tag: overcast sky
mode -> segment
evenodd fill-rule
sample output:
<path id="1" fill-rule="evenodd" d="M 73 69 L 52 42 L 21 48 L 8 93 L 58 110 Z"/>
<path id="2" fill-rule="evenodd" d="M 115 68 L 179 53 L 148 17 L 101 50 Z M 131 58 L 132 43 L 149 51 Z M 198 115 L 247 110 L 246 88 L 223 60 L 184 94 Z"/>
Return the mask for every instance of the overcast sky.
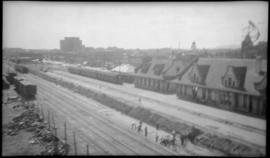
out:
<path id="1" fill-rule="evenodd" d="M 267 41 L 268 21 L 268 2 L 238 2 L 208 3 L 204 2 L 196 3 L 173 2 L 169 3 L 162 2 L 156 3 L 130 3 L 108 3 L 86 2 L 80 3 L 64 2 L 3 2 L 3 47 L 17 47 L 29 49 L 50 49 L 59 48 L 59 41 L 66 36 L 78 36 L 86 47 L 103 47 L 114 46 L 124 48 L 162 48 L 166 47 L 173 48 L 178 48 L 180 42 L 180 48 L 190 48 L 192 41 L 196 42 L 198 48 L 212 48 L 222 46 L 240 46 L 243 36 L 243 28 L 248 25 L 248 20 L 252 20 L 259 29 L 261 36 L 259 40 Z"/>

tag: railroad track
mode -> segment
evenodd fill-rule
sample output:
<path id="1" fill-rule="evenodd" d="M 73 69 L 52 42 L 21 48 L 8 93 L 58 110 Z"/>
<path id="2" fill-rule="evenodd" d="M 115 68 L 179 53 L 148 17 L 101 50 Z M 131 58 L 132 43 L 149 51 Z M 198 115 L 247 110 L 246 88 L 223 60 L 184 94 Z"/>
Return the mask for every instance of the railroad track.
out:
<path id="1" fill-rule="evenodd" d="M 169 104 L 168 103 L 157 100 L 155 100 L 151 98 L 136 94 L 128 92 L 127 91 L 112 87 L 109 87 L 109 86 L 105 84 L 100 82 L 99 84 L 102 84 L 102 86 L 106 87 L 106 88 L 116 92 L 119 92 L 125 95 L 129 95 L 128 96 L 137 98 L 140 97 L 153 103 L 156 103 L 165 105 L 181 111 L 187 112 L 194 115 L 198 115 L 198 116 L 213 120 L 220 123 L 232 126 L 245 130 L 254 132 L 259 134 L 264 135 L 266 134 L 266 131 L 258 128 L 247 125 L 222 119 L 216 117 L 201 113 L 186 109 L 187 108 L 177 107 L 175 105 Z M 58 74 L 75 79 L 77 79 L 75 76 L 69 75 L 64 72 L 65 73 L 59 72 L 55 72 Z M 90 80 L 82 79 L 79 80 L 85 83 L 89 83 L 94 84 L 98 86 L 97 84 Z"/>
<path id="2" fill-rule="evenodd" d="M 238 127 L 236 128 L 241 129 L 247 131 L 252 132 L 265 136 L 265 131 L 250 126 L 246 126 L 242 124 L 238 123 L 233 123 L 229 121 L 223 119 L 213 120 L 211 116 L 191 111 L 192 114 L 195 115 L 204 116 L 209 118 L 206 118 L 224 124 L 225 124 L 229 126 Z M 264 146 L 248 141 L 245 140 L 232 135 L 225 135 L 212 129 L 205 127 L 199 126 L 195 124 L 190 122 L 191 124 L 192 125 L 200 128 L 211 133 L 218 135 L 223 136 L 236 140 L 245 144 L 249 144 L 254 147 L 264 150 Z M 121 93 L 130 96 L 139 96 L 141 95 L 132 94 L 128 92 L 126 92 L 122 90 L 117 90 L 119 89 L 109 87 L 102 83 L 102 86 L 107 88 L 118 92 L 121 91 Z M 87 79 L 82 79 L 76 76 L 75 76 L 68 74 L 63 73 L 59 72 L 64 76 L 69 77 L 75 79 L 81 79 L 79 80 L 85 83 L 93 83 L 93 81 L 84 81 Z M 162 104 L 176 108 L 174 105 L 171 105 L 167 103 L 162 102 L 146 97 L 145 99 L 151 102 Z M 165 116 L 165 115 L 169 117 L 170 118 L 175 118 L 177 117 L 171 116 L 170 116 L 167 114 L 158 112 L 160 111 L 153 110 L 155 111 Z M 97 83 L 95 86 L 99 87 L 98 86 Z M 184 109 L 185 110 L 189 111 L 190 110 Z M 129 102 L 131 101 L 126 101 Z"/>
<path id="3" fill-rule="evenodd" d="M 102 140 L 107 143 L 100 148 L 105 148 L 109 147 L 106 145 L 110 145 L 110 148 L 114 148 L 114 151 L 110 151 L 111 154 L 115 154 L 114 153 L 121 155 L 125 155 L 126 153 L 133 154 L 137 154 L 136 151 L 135 151 L 116 139 L 112 137 L 109 137 L 108 134 L 104 134 L 105 132 L 98 127 L 93 124 L 86 123 L 87 121 L 79 116 L 73 117 L 74 113 L 70 113 L 70 111 L 75 111 L 78 109 L 74 108 L 72 109 L 66 106 L 65 107 L 65 108 L 58 107 L 57 105 L 69 105 L 74 106 L 74 103 L 73 105 L 66 102 L 63 102 L 62 99 L 58 99 L 59 95 L 56 95 L 58 96 L 54 98 L 54 95 L 44 92 L 46 89 L 45 90 L 43 89 L 42 95 L 43 95 L 49 98 L 53 98 L 53 101 L 50 101 L 51 104 L 57 106 L 51 107 L 55 110 L 53 111 L 60 111 L 70 118 L 77 122 L 80 122 L 81 125 L 82 123 L 84 127 L 87 127 L 87 131 L 83 131 L 86 133 L 93 133 L 95 137 L 99 138 L 97 139 L 102 139 Z M 97 130 L 94 130 L 91 128 L 88 127 L 93 127 Z M 128 150 L 126 149 L 127 147 L 128 149 Z M 98 140 L 93 140 L 96 141 Z"/>
<path id="4" fill-rule="evenodd" d="M 100 134 L 96 131 L 91 128 L 92 124 L 91 125 L 82 119 L 76 115 L 76 117 L 72 115 L 74 115 L 74 113 L 71 113 L 67 110 L 62 110 L 65 109 L 70 109 L 66 107 L 65 108 L 61 107 L 63 108 L 57 106 L 58 104 L 63 105 L 63 104 L 63 102 L 56 101 L 55 98 L 53 98 L 51 94 L 42 92 L 41 94 L 49 98 L 53 99 L 53 102 L 51 99 L 49 102 L 50 105 L 54 105 L 54 106 L 50 108 L 57 112 L 59 111 L 69 119 L 72 119 L 73 125 L 75 125 L 75 122 L 79 122 L 83 125 L 85 130 L 80 129 L 83 127 L 81 127 L 76 129 L 76 130 L 80 130 L 82 133 L 90 133 L 88 136 L 88 138 L 91 138 L 91 142 L 94 141 L 96 145 L 98 145 L 99 148 L 103 149 L 107 152 L 113 155 L 115 154 L 118 155 L 125 155 L 125 152 L 127 152 L 127 151 L 123 152 L 124 149 L 117 146 L 119 144 L 112 144 L 112 142 L 109 137 L 104 136 Z M 95 137 L 102 141 L 93 140 L 95 139 L 90 137 L 89 136 L 91 133 L 93 138 L 94 137 Z M 111 145 L 110 150 L 105 150 L 109 148 L 108 147 L 107 145 Z M 67 104 L 68 103 L 64 103 L 66 106 Z M 86 136 L 88 135 L 84 134 L 84 136 Z"/>
<path id="5" fill-rule="evenodd" d="M 103 122 L 100 124 L 106 125 L 102 128 L 110 127 L 111 128 L 107 130 L 114 129 L 116 133 L 117 132 L 121 131 L 120 132 L 121 135 L 125 135 L 125 136 L 130 139 L 128 140 L 129 144 L 121 142 L 117 139 L 115 139 L 112 137 L 114 142 L 120 143 L 123 146 L 127 147 L 130 143 L 131 142 L 138 142 L 138 139 L 135 139 L 130 133 L 124 132 L 118 127 L 116 127 L 107 122 L 100 118 L 100 116 L 97 116 L 97 114 L 90 112 L 91 113 L 90 115 L 101 122 Z M 41 86 L 40 88 L 44 90 L 43 92 L 42 93 L 48 96 L 52 97 L 60 103 L 63 104 L 67 104 L 71 106 L 65 108 L 70 110 L 69 111 L 78 110 L 78 108 L 83 111 L 86 110 L 78 107 L 72 109 L 72 107 L 75 105 L 73 104 L 72 106 L 70 102 L 66 102 L 64 103 L 63 100 L 65 100 L 67 101 L 68 99 L 72 102 L 69 98 L 70 96 L 65 93 L 60 93 L 56 92 L 60 95 L 56 96 L 48 92 L 43 93 L 47 90 L 45 89 L 43 89 Z M 154 149 L 145 144 L 140 141 L 139 140 L 140 146 L 144 147 L 139 150 L 141 154 L 141 152 L 142 150 L 147 148 L 149 151 L 153 151 L 153 153 L 155 153 L 164 154 L 159 151 L 161 150 Z M 85 105 L 87 103 L 80 101 L 78 98 L 77 101 L 79 100 L 79 103 L 81 104 L 85 104 L 83 105 L 88 106 L 90 105 Z M 64 110 L 66 115 L 71 115 L 68 112 L 68 110 Z M 109 135 L 101 129 L 100 131 L 105 135 Z M 129 147 L 129 150 L 135 152 L 133 149 L 134 145 L 133 147 Z M 63 108 L 59 107 L 59 109 L 56 109 L 57 111 L 62 110 L 63 112 Z M 94 124 L 95 128 L 99 129 L 101 127 L 99 127 L 95 125 Z M 48 86 L 47 82 L 46 85 L 44 82 L 43 86 Z M 65 95 L 65 97 L 63 96 L 62 98 L 62 95 Z M 79 121 L 83 121 L 83 119 L 82 119 Z M 91 124 L 92 126 L 94 125 L 92 124 Z M 103 137 L 103 136 L 104 135 L 100 136 Z M 40 83 L 39 81 L 38 83 Z M 55 106 L 54 108 L 56 108 Z M 92 110 L 88 110 L 90 111 Z M 107 131 L 106 129 L 105 131 Z M 95 132 L 94 130 L 93 132 Z M 122 139 L 121 141 L 123 141 Z M 113 145 L 115 145 L 114 143 Z M 123 150 L 122 148 L 121 150 Z M 137 153 L 138 155 L 138 152 Z"/>
<path id="6" fill-rule="evenodd" d="M 105 150 L 104 145 L 98 142 L 92 138 L 85 134 L 86 133 L 88 133 L 88 130 L 87 132 L 81 129 L 76 129 L 77 133 L 77 137 L 82 141 L 86 141 L 91 142 L 92 145 L 93 143 L 95 150 L 93 150 L 97 152 L 94 152 L 100 154 L 104 155 L 108 155 L 110 154 L 113 155 L 109 152 L 111 151 Z M 43 105 L 45 105 L 51 109 L 51 106 L 55 104 L 52 104 L 50 101 L 50 100 L 45 99 L 47 100 L 46 102 L 42 102 Z M 73 123 L 77 121 L 71 118 L 69 118 L 69 123 L 72 127 L 76 127 L 77 125 L 77 124 Z M 58 112 L 57 113 L 58 117 L 59 115 L 63 118 L 66 118 L 67 116 L 62 114 Z M 41 97 L 38 97 L 38 99 L 41 99 Z M 87 141 L 86 139 L 87 137 Z"/>

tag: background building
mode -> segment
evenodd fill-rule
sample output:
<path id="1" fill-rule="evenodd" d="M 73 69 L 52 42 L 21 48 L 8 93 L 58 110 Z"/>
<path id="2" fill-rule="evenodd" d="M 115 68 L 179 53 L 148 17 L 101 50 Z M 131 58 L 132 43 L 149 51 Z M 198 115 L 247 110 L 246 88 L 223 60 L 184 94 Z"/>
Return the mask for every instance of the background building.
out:
<path id="1" fill-rule="evenodd" d="M 65 52 L 79 51 L 83 48 L 82 41 L 77 37 L 65 37 L 64 40 L 60 40 L 60 49 Z"/>

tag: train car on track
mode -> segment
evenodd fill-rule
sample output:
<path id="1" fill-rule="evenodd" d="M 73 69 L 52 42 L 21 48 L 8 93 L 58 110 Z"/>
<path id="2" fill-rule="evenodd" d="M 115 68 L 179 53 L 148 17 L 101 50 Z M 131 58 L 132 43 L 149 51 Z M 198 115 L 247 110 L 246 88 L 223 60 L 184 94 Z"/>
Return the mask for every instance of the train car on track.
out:
<path id="1" fill-rule="evenodd" d="M 36 85 L 33 84 L 26 80 L 25 79 L 25 78 L 19 76 L 15 76 L 17 77 L 14 77 L 14 81 L 13 83 L 15 87 L 15 91 L 21 96 L 25 99 L 27 100 L 34 99 L 37 92 L 37 88 Z"/>
<path id="2" fill-rule="evenodd" d="M 123 82 L 119 73 L 118 72 L 114 72 L 101 70 L 87 68 L 83 68 L 69 67 L 68 70 L 71 73 L 76 74 L 87 77 L 99 80 L 116 84 L 122 84 Z"/>
<path id="3" fill-rule="evenodd" d="M 24 73 L 28 73 L 29 71 L 29 69 L 25 66 L 16 64 L 15 67 L 14 67 L 17 72 Z"/>
<path id="4" fill-rule="evenodd" d="M 120 74 L 119 72 L 120 77 L 123 82 L 130 83 L 134 83 L 135 77 L 132 73 L 125 73 L 121 72 Z"/>
<path id="5" fill-rule="evenodd" d="M 81 69 L 80 71 L 80 75 L 91 78 L 98 79 L 99 79 L 98 72 L 99 71 L 88 69 Z"/>
<path id="6" fill-rule="evenodd" d="M 121 79 L 121 75 L 120 77 L 119 73 L 107 71 L 102 72 L 102 71 L 98 72 L 97 71 L 98 77 L 98 79 L 104 81 L 113 83 L 117 84 L 121 84 L 123 83 Z"/>
<path id="7" fill-rule="evenodd" d="M 36 85 L 33 84 L 28 81 L 24 80 L 23 80 L 19 82 L 18 92 L 23 98 L 27 100 L 34 99 L 37 92 L 37 88 Z"/>

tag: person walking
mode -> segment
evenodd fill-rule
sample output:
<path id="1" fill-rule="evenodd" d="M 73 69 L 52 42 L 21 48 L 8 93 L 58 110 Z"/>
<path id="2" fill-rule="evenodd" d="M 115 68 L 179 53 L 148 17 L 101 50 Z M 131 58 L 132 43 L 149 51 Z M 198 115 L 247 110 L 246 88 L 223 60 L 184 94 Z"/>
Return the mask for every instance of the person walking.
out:
<path id="1" fill-rule="evenodd" d="M 140 121 L 139 124 L 138 129 L 138 133 L 142 132 L 141 131 L 142 125 L 142 121 Z"/>
<path id="2" fill-rule="evenodd" d="M 159 135 L 157 130 L 156 132 L 155 140 L 157 143 L 159 139 Z"/>
<path id="3" fill-rule="evenodd" d="M 155 138 L 156 142 L 158 142 L 159 136 L 159 126 L 160 125 L 156 124 L 156 137 Z"/>
<path id="4" fill-rule="evenodd" d="M 173 130 L 172 133 L 172 138 L 173 136 L 172 141 L 172 145 L 175 146 L 176 134 L 175 130 Z"/>
<path id="5" fill-rule="evenodd" d="M 184 135 L 180 135 L 181 143 L 182 146 L 185 146 L 185 136 Z"/>
<path id="6" fill-rule="evenodd" d="M 159 130 L 159 124 L 156 124 L 156 130 Z"/>
<path id="7" fill-rule="evenodd" d="M 145 135 L 147 138 L 148 131 L 147 130 L 147 126 L 145 126 Z"/>

